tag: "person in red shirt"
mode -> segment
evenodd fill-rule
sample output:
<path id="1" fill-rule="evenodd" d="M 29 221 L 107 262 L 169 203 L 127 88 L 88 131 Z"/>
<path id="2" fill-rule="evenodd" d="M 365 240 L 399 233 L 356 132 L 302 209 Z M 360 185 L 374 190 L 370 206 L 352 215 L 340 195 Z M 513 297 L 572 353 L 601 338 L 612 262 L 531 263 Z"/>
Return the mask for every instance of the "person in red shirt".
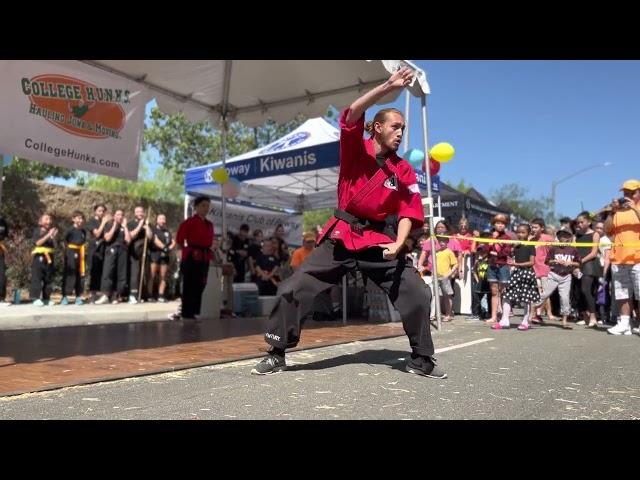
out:
<path id="1" fill-rule="evenodd" d="M 209 197 L 201 196 L 194 200 L 194 215 L 180 224 L 176 236 L 176 242 L 181 251 L 181 259 L 180 268 L 183 280 L 181 291 L 181 310 L 168 317 L 173 320 L 178 320 L 182 318 L 193 319 L 200 313 L 202 295 L 207 282 L 209 263 L 213 257 L 212 247 L 214 235 L 213 223 L 206 219 L 210 206 Z"/>
<path id="2" fill-rule="evenodd" d="M 435 378 L 443 378 L 447 375 L 436 365 L 433 358 L 434 350 L 429 324 L 431 292 L 403 253 L 405 241 L 411 230 L 421 228 L 424 222 L 424 213 L 415 173 L 410 164 L 396 154 L 404 133 L 405 123 L 402 113 L 395 109 L 382 109 L 365 128 L 364 112 L 389 93 L 404 88 L 412 81 L 413 72 L 406 67 L 397 71 L 385 82 L 354 101 L 340 116 L 340 170 L 338 182 L 338 207 L 323 229 L 316 248 L 294 274 L 279 285 L 278 298 L 269 316 L 265 341 L 272 346 L 268 355 L 253 368 L 252 374 L 272 374 L 286 369 L 285 349 L 295 347 L 300 340 L 301 320 L 311 311 L 315 296 L 338 284 L 346 273 L 357 269 L 386 292 L 400 314 L 413 352 L 406 366 L 408 372 Z M 364 139 L 365 130 L 369 133 L 370 138 Z"/>

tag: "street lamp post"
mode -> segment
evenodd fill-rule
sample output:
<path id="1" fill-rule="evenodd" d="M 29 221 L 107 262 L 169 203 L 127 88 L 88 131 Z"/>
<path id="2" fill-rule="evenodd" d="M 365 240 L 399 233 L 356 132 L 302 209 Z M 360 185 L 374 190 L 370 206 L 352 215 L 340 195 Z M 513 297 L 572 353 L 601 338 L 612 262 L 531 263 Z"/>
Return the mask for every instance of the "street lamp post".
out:
<path id="1" fill-rule="evenodd" d="M 556 191 L 559 184 L 564 182 L 582 173 L 596 168 L 605 167 L 612 165 L 612 162 L 604 162 L 606 163 L 592 165 L 579 170 L 569 175 L 558 180 L 552 180 L 551 190 L 552 212 L 553 217 L 555 220 L 556 212 Z"/>

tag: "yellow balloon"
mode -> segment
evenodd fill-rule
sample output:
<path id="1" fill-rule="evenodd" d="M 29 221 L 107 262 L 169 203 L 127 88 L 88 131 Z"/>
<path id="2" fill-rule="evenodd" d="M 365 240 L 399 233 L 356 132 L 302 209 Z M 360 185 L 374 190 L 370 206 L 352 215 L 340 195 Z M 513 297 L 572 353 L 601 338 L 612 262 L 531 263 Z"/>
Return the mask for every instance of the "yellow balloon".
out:
<path id="1" fill-rule="evenodd" d="M 430 151 L 430 156 L 435 160 L 441 163 L 445 163 L 451 160 L 455 153 L 455 150 L 451 144 L 445 142 L 434 145 Z"/>
<path id="2" fill-rule="evenodd" d="M 219 168 L 214 171 L 212 176 L 215 181 L 220 184 L 225 184 L 229 179 L 229 175 L 226 169 L 222 168 Z"/>

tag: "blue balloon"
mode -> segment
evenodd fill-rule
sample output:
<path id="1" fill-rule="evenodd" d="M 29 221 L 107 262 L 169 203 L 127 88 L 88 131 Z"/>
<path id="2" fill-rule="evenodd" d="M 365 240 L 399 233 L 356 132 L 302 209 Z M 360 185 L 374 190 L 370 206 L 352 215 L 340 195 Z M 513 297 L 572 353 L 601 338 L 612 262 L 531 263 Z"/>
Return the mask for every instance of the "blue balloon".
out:
<path id="1" fill-rule="evenodd" d="M 408 161 L 415 169 L 421 169 L 424 161 L 425 160 L 425 156 L 424 152 L 418 149 L 409 149 L 404 155 L 404 159 Z"/>

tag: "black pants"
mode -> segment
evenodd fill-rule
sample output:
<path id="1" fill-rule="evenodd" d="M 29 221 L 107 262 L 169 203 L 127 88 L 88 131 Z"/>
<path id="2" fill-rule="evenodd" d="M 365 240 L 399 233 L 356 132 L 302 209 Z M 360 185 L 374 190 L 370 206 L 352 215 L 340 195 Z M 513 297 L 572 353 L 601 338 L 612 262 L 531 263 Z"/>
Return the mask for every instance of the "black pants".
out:
<path id="1" fill-rule="evenodd" d="M 6 296 L 6 266 L 4 254 L 0 253 L 0 302 L 4 301 Z"/>
<path id="2" fill-rule="evenodd" d="M 235 283 L 245 283 L 246 267 L 246 258 L 240 257 L 240 260 L 234 262 L 234 267 L 236 271 L 234 278 Z"/>
<path id="3" fill-rule="evenodd" d="M 181 316 L 187 318 L 194 318 L 194 316 L 200 314 L 202 295 L 206 285 L 208 276 L 209 262 L 205 261 L 194 261 L 190 256 L 186 260 L 182 261 L 180 266 L 183 280 L 182 289 L 182 297 Z"/>
<path id="4" fill-rule="evenodd" d="M 484 318 L 482 307 L 482 301 L 483 297 L 487 296 L 487 301 L 488 309 L 485 313 L 490 316 L 491 314 L 491 295 L 490 291 L 484 291 L 475 289 L 473 292 L 472 299 L 472 314 L 477 316 L 482 319 Z"/>
<path id="5" fill-rule="evenodd" d="M 42 254 L 37 254 L 33 256 L 31 272 L 31 278 L 30 299 L 33 301 L 39 299 L 42 295 L 42 300 L 50 300 L 51 286 L 55 270 L 53 262 L 48 263 L 46 257 Z"/>
<path id="6" fill-rule="evenodd" d="M 596 301 L 597 289 L 599 285 L 596 277 L 589 275 L 583 275 L 580 280 L 581 295 L 580 310 L 595 314 L 597 312 Z"/>
<path id="7" fill-rule="evenodd" d="M 115 245 L 106 247 L 102 276 L 101 286 L 100 290 L 106 294 L 111 294 L 113 291 L 114 279 L 116 282 L 116 295 L 123 296 L 125 292 L 127 279 L 127 249 L 123 246 Z"/>
<path id="8" fill-rule="evenodd" d="M 283 349 L 296 347 L 300 339 L 301 321 L 312 309 L 314 298 L 319 294 L 338 284 L 346 273 L 358 269 L 368 278 L 385 291 L 399 312 L 413 352 L 420 355 L 431 356 L 434 352 L 430 329 L 430 310 L 431 292 L 416 270 L 406 259 L 404 255 L 399 255 L 398 259 L 390 261 L 383 259 L 381 248 L 375 247 L 359 252 L 349 252 L 341 242 L 326 240 L 308 256 L 294 274 L 279 285 L 277 302 L 270 314 L 265 339 L 272 346 Z"/>
<path id="9" fill-rule="evenodd" d="M 131 296 L 137 297 L 140 284 L 140 275 L 142 270 L 141 266 L 142 262 L 142 250 L 133 248 L 129 250 L 129 287 Z M 147 268 L 149 263 L 149 251 L 147 251 L 147 257 L 145 260 L 145 264 L 144 268 Z M 142 292 L 145 292 L 145 284 L 143 284 Z"/>
<path id="10" fill-rule="evenodd" d="M 77 297 L 81 296 L 83 289 L 82 282 L 82 278 L 80 274 L 80 256 L 79 251 L 67 248 L 64 254 L 64 262 L 63 275 L 62 290 L 63 296 L 72 295 L 74 292 Z"/>
<path id="11" fill-rule="evenodd" d="M 96 292 L 101 290 L 102 274 L 105 254 L 103 245 L 99 246 L 89 250 L 87 257 L 88 264 L 86 269 L 89 273 L 89 291 Z"/>

